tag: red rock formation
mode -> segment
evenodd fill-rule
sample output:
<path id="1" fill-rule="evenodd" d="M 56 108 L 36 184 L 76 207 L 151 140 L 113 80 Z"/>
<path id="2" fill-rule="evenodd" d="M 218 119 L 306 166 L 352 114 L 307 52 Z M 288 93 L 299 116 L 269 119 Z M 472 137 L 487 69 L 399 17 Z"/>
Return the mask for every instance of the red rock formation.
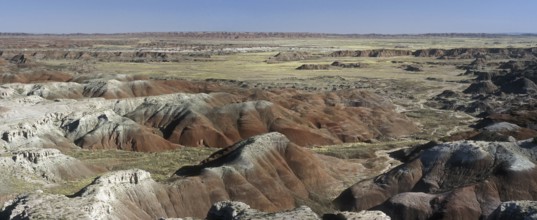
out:
<path id="1" fill-rule="evenodd" d="M 282 133 L 297 144 L 302 146 L 325 145 L 404 136 L 417 132 L 417 127 L 404 116 L 395 112 L 395 108 L 392 104 L 369 92 L 357 90 L 349 90 L 329 92 L 308 92 L 293 89 L 271 90 L 246 90 L 225 86 L 210 82 L 195 82 L 180 80 L 152 80 L 136 76 L 107 76 L 115 78 L 108 80 L 97 80 L 87 75 L 74 77 L 70 83 L 45 83 L 32 86 L 17 86 L 6 89 L 5 95 L 14 95 L 15 91 L 21 94 L 36 95 L 49 99 L 70 98 L 79 99 L 87 97 L 101 97 L 109 99 L 122 99 L 138 97 L 155 97 L 143 102 L 136 101 L 136 107 L 120 113 L 120 117 L 125 116 L 137 123 L 125 123 L 121 120 L 88 130 L 73 140 L 81 147 L 98 149 L 107 148 L 133 149 L 147 151 L 155 151 L 175 148 L 177 144 L 191 146 L 224 147 L 252 136 L 274 131 Z M 196 92 L 226 91 L 226 93 L 216 93 L 193 95 L 182 94 L 177 92 Z M 150 147 L 150 141 L 155 141 L 159 147 Z M 163 95 L 176 92 L 178 95 Z"/>
<path id="2" fill-rule="evenodd" d="M 57 82 L 64 82 L 69 81 L 72 77 L 72 75 L 67 73 L 52 71 L 32 71 L 28 72 L 6 73 L 0 73 L 0 83 L 27 83 L 46 82 L 50 81 Z"/>
<path id="3" fill-rule="evenodd" d="M 306 93 L 294 90 L 280 90 L 282 91 L 264 92 L 260 91 L 246 97 L 224 93 L 215 93 L 185 100 L 182 104 L 178 105 L 158 103 L 148 103 L 125 115 L 141 124 L 161 130 L 164 137 L 174 143 L 190 146 L 198 146 L 223 147 L 248 137 L 273 131 L 283 133 L 294 142 L 302 146 L 323 145 L 347 142 L 365 141 L 377 138 L 390 137 L 398 137 L 410 134 L 418 130 L 415 125 L 403 116 L 395 113 L 393 105 L 386 103 L 379 97 L 365 91 L 352 91 L 321 93 Z M 266 101 L 246 101 L 248 100 L 268 100 Z"/>
<path id="4" fill-rule="evenodd" d="M 534 163 L 535 159 L 535 144 L 529 141 L 519 142 L 478 142 L 464 141 L 437 145 L 429 148 L 421 149 L 421 153 L 408 156 L 408 162 L 381 175 L 371 180 L 360 182 L 343 192 L 335 201 L 339 208 L 345 210 L 352 210 L 377 209 L 383 211 L 394 219 L 428 219 L 432 218 L 451 219 L 468 219 L 487 218 L 500 205 L 501 201 L 516 200 L 537 200 L 537 194 L 534 189 L 537 185 L 537 170 Z"/>
<path id="5" fill-rule="evenodd" d="M 12 201 L 0 215 L 15 218 L 27 214 L 33 216 L 41 215 L 50 218 L 77 216 L 84 218 L 98 219 L 102 217 L 124 219 L 152 219 L 160 217 L 195 217 L 202 218 L 206 216 L 213 203 L 226 200 L 241 201 L 256 209 L 265 212 L 272 212 L 286 210 L 298 207 L 300 203 L 316 204 L 325 198 L 332 198 L 345 187 L 345 182 L 354 180 L 363 169 L 362 165 L 346 162 L 336 158 L 320 157 L 306 149 L 293 144 L 281 134 L 269 133 L 242 141 L 228 148 L 217 152 L 198 166 L 184 167 L 178 170 L 174 176 L 164 183 L 158 183 L 152 180 L 148 172 L 137 170 L 119 171 L 102 176 L 71 198 L 63 196 L 36 193 L 20 197 Z M 50 207 L 60 207 L 63 211 L 49 213 Z"/>

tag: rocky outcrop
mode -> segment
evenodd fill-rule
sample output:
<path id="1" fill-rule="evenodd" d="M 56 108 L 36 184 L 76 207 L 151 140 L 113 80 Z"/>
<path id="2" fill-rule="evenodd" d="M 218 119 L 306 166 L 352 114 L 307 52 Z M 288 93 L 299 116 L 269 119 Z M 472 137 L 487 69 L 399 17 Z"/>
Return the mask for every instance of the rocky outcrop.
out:
<path id="1" fill-rule="evenodd" d="M 473 95 L 471 96 L 462 96 L 458 99 L 454 99 L 440 96 L 437 96 L 427 104 L 429 105 L 444 109 L 454 109 L 485 117 L 489 115 L 498 113 L 505 114 L 504 112 L 510 111 L 516 109 L 532 109 L 535 105 L 533 101 L 537 93 L 537 89 L 535 73 L 537 69 L 537 65 L 534 65 L 535 62 L 527 62 L 521 67 L 517 67 L 510 70 L 502 70 L 494 71 L 490 70 L 485 72 L 480 71 L 472 73 L 477 76 L 474 82 L 462 92 Z"/>
<path id="2" fill-rule="evenodd" d="M 446 55 L 446 50 L 444 49 L 438 49 L 432 48 L 430 49 L 423 49 L 417 50 L 413 52 L 413 55 L 417 57 L 440 57 L 444 56 L 445 53 Z"/>
<path id="3" fill-rule="evenodd" d="M 289 61 L 293 61 L 317 59 L 321 57 L 392 57 L 403 56 L 426 57 L 432 57 L 442 59 L 476 59 L 464 69 L 478 70 L 487 67 L 486 59 L 514 59 L 521 58 L 528 59 L 537 57 L 537 48 L 531 47 L 529 48 L 464 48 L 442 49 L 420 49 L 416 50 L 390 49 L 351 50 L 340 50 L 325 54 L 314 55 L 306 52 L 281 52 L 265 61 L 268 63 L 273 63 Z"/>
<path id="4" fill-rule="evenodd" d="M 475 94 L 489 94 L 494 93 L 498 91 L 498 88 L 492 81 L 488 80 L 483 80 L 485 81 L 481 81 L 473 83 L 466 89 L 463 91 L 464 93 Z"/>
<path id="5" fill-rule="evenodd" d="M 362 64 L 358 63 L 343 63 L 338 61 L 334 61 L 334 62 L 330 64 L 331 66 L 343 68 L 359 68 L 363 66 Z"/>
<path id="6" fill-rule="evenodd" d="M 55 49 L 41 50 L 37 49 L 35 50 L 27 49 L 23 51 L 14 50 L 4 51 L 0 57 L 9 57 L 15 63 L 19 63 L 27 59 L 38 60 L 94 60 L 108 62 L 177 62 L 186 60 L 205 59 L 211 57 L 206 55 L 200 55 L 192 53 L 191 54 L 174 51 L 164 51 L 144 50 L 132 51 L 134 50 L 114 51 L 103 51 L 81 50 L 53 50 Z"/>
<path id="7" fill-rule="evenodd" d="M 213 204 L 206 218 L 208 220 L 219 220 L 264 219 L 278 220 L 291 219 L 332 220 L 362 219 L 367 220 L 390 220 L 390 217 L 379 211 L 344 212 L 325 214 L 321 218 L 307 206 L 303 206 L 290 210 L 273 213 L 262 212 L 251 208 L 245 203 L 233 201 L 224 201 Z"/>
<path id="8" fill-rule="evenodd" d="M 108 110 L 103 112 L 97 112 L 92 114 L 78 115 L 72 115 L 65 119 L 61 127 L 65 130 L 65 137 L 73 141 L 76 145 L 86 149 L 119 149 L 123 150 L 148 152 L 170 150 L 180 147 L 178 145 L 168 142 L 157 132 L 150 128 L 141 125 L 127 118 L 119 116 L 113 111 Z"/>
<path id="9" fill-rule="evenodd" d="M 217 152 L 200 164 L 179 169 L 173 177 L 160 184 L 151 179 L 149 173 L 139 170 L 118 171 L 106 174 L 96 179 L 89 185 L 71 197 L 41 193 L 34 193 L 20 196 L 7 204 L 0 215 L 7 218 L 65 218 L 75 216 L 80 219 L 152 219 L 162 217 L 205 217 L 215 202 L 230 200 L 243 202 L 263 212 L 274 212 L 296 208 L 298 203 L 319 204 L 326 198 L 333 198 L 345 187 L 347 182 L 356 180 L 356 174 L 366 170 L 363 166 L 329 157 L 317 155 L 290 142 L 284 135 L 275 132 L 251 138 Z M 302 207 L 290 213 L 315 216 L 309 208 Z M 269 216 L 284 216 L 287 214 L 270 214 Z"/>
<path id="10" fill-rule="evenodd" d="M 344 63 L 337 61 L 332 62 L 334 63 L 328 64 L 304 64 L 296 68 L 298 70 L 327 70 L 336 68 L 359 68 L 363 65 L 359 63 Z"/>
<path id="11" fill-rule="evenodd" d="M 358 183 L 346 190 L 335 200 L 335 204 L 342 210 L 358 211 L 371 208 L 383 211 L 395 219 L 462 218 L 473 219 L 489 217 L 502 201 L 515 200 L 535 200 L 537 196 L 533 189 L 537 183 L 537 170 L 534 165 L 536 146 L 529 140 L 519 142 L 484 142 L 464 141 L 440 144 L 432 147 L 421 149 L 420 153 L 407 159 L 406 163 L 375 178 Z"/>
<path id="12" fill-rule="evenodd" d="M 376 49 L 372 50 L 362 50 L 352 51 L 348 50 L 340 51 L 336 51 L 329 54 L 328 56 L 333 57 L 387 57 L 404 56 L 408 56 L 412 55 L 412 51 L 408 50 L 385 49 L 384 49 Z"/>
<path id="13" fill-rule="evenodd" d="M 537 136 L 537 131 L 529 128 L 523 127 L 518 126 L 518 125 L 503 121 L 494 123 L 481 127 L 483 124 L 476 125 L 476 129 L 477 129 L 474 133 L 470 133 L 466 139 L 476 140 L 491 141 L 504 141 L 523 140 L 532 138 Z"/>
<path id="14" fill-rule="evenodd" d="M 98 169 L 93 166 L 87 166 L 77 159 L 61 154 L 59 150 L 71 149 L 76 146 L 62 135 L 64 135 L 59 126 L 60 119 L 71 112 L 87 108 L 87 105 L 76 105 L 68 106 L 73 102 L 65 103 L 52 102 L 36 96 L 9 99 L 2 99 L 0 102 L 3 107 L 0 113 L 0 132 L 1 136 L 0 143 L 0 173 L 3 178 L 0 184 L 0 188 L 17 192 L 21 181 L 31 185 L 47 185 L 64 181 L 82 178 L 95 174 Z M 7 90 L 5 95 L 10 95 L 11 91 Z M 4 193 L 0 189 L 0 197 Z"/>
<path id="15" fill-rule="evenodd" d="M 470 65 L 464 68 L 475 70 L 483 69 L 487 64 L 484 58 L 491 59 L 510 59 L 523 58 L 527 59 L 537 57 L 537 48 L 464 48 L 442 49 L 419 49 L 414 51 L 410 50 L 394 49 L 382 49 L 360 50 L 341 50 L 322 55 L 313 56 L 304 52 L 284 52 L 280 53 L 275 56 L 268 59 L 267 62 L 293 61 L 311 59 L 322 57 L 391 57 L 404 56 L 427 57 L 432 57 L 442 59 L 476 59 Z"/>
<path id="16" fill-rule="evenodd" d="M 404 65 L 400 67 L 406 71 L 413 72 L 422 72 L 423 70 L 421 65 L 413 64 L 409 64 L 411 65 Z"/>
<path id="17" fill-rule="evenodd" d="M 29 96 L 22 98 L 17 98 L 10 101 L 4 100 L 0 103 L 7 108 L 0 114 L 0 118 L 3 123 L 0 127 L 0 134 L 6 150 L 11 151 L 23 148 L 35 148 L 50 147 L 64 149 L 71 149 L 77 146 L 92 149 L 118 149 L 140 151 L 158 151 L 174 149 L 179 146 L 171 143 L 162 137 L 161 133 L 149 127 L 143 126 L 122 115 L 133 110 L 138 105 L 142 103 L 143 99 L 122 102 L 118 100 L 110 101 L 102 99 L 83 100 L 79 101 L 71 100 L 59 100 L 53 101 L 45 100 L 36 96 Z"/>
<path id="18" fill-rule="evenodd" d="M 19 54 L 14 56 L 10 59 L 9 60 L 10 63 L 18 64 L 22 64 L 26 63 L 27 60 L 23 54 Z"/>
<path id="19" fill-rule="evenodd" d="M 296 68 L 298 70 L 326 70 L 330 69 L 331 65 L 327 64 L 304 64 Z"/>
<path id="20" fill-rule="evenodd" d="M 534 81 L 524 77 L 520 77 L 513 80 L 509 82 L 503 83 L 502 87 L 501 85 L 501 90 L 504 92 L 509 93 L 522 94 L 526 94 L 530 93 L 537 94 L 537 86 Z"/>
<path id="21" fill-rule="evenodd" d="M 0 185 L 0 209 L 4 207 L 4 203 L 14 198 L 21 193 L 26 193 L 35 189 L 42 189 L 48 187 L 55 187 L 64 183 L 91 177 L 105 170 L 101 167 L 86 164 L 79 160 L 61 153 L 56 149 L 20 149 L 16 151 L 6 152 L 0 152 L 0 174 L 1 178 Z M 0 219 L 9 219 L 1 214 L 0 214 Z"/>
<path id="22" fill-rule="evenodd" d="M 277 220 L 290 219 L 295 219 L 316 220 L 320 219 L 315 212 L 313 212 L 310 208 L 305 206 L 301 206 L 292 210 L 284 211 L 285 212 L 268 213 L 257 211 L 259 210 L 251 209 L 247 204 L 240 202 L 226 201 L 215 203 L 210 209 L 206 218 L 208 220 L 220 220 L 263 219 Z"/>
<path id="23" fill-rule="evenodd" d="M 472 59 L 478 57 L 487 56 L 493 59 L 500 59 L 523 58 L 531 58 L 536 56 L 537 52 L 537 48 L 532 47 L 530 48 L 465 48 L 443 49 L 422 49 L 414 51 L 413 55 L 417 57 L 436 57 L 442 59 Z"/>
<path id="24" fill-rule="evenodd" d="M 512 72 L 520 71 L 524 70 L 529 67 L 535 65 L 535 60 L 510 60 L 506 62 L 500 62 L 499 66 L 498 67 L 499 69 L 508 70 Z"/>
<path id="25" fill-rule="evenodd" d="M 489 72 L 477 72 L 474 74 L 478 76 L 477 77 L 476 80 L 479 81 L 485 81 L 489 80 L 490 81 L 496 77 L 497 75 L 497 74 Z"/>
<path id="26" fill-rule="evenodd" d="M 510 201 L 504 202 L 495 210 L 490 219 L 497 220 L 514 220 L 533 219 L 537 219 L 537 201 L 529 201 Z"/>
<path id="27" fill-rule="evenodd" d="M 22 195 L 7 203 L 0 214 L 0 216 L 7 219 L 30 218 L 28 219 L 37 218 L 51 219 L 64 218 L 91 219 L 147 219 L 152 216 L 139 214 L 144 212 L 141 212 L 136 209 L 128 209 L 136 206 L 127 198 L 129 193 L 135 193 L 135 188 L 144 188 L 151 189 L 155 182 L 150 178 L 150 174 L 144 171 L 138 170 L 133 170 L 129 171 L 119 171 L 112 173 L 106 174 L 98 178 L 90 185 L 85 188 L 74 198 L 69 198 L 65 196 L 48 194 L 38 192 L 26 195 Z M 154 199 L 149 202 L 157 202 L 155 197 L 148 197 L 145 199 Z M 143 196 L 143 191 L 139 191 L 138 196 Z M 50 212 L 50 210 L 58 210 L 55 212 Z"/>
<path id="28" fill-rule="evenodd" d="M 322 219 L 325 220 L 353 220 L 357 219 L 370 220 L 390 220 L 391 218 L 384 213 L 380 211 L 370 211 L 362 210 L 364 211 L 356 212 L 348 212 L 348 211 L 325 214 L 324 214 Z"/>
<path id="29" fill-rule="evenodd" d="M 321 55 L 317 55 L 306 52 L 296 51 L 298 52 L 280 52 L 277 54 L 273 56 L 268 58 L 265 62 L 270 63 L 268 64 L 282 62 L 295 61 L 306 60 L 317 59 L 321 57 Z"/>
<path id="30" fill-rule="evenodd" d="M 61 154 L 59 150 L 55 149 L 25 149 L 23 150 L 15 151 L 1 157 L 0 158 L 0 165 L 2 174 L 5 182 L 9 183 L 10 178 L 14 178 L 32 183 L 40 183 L 44 184 L 58 182 L 62 180 L 70 180 L 91 175 L 95 173 L 95 168 L 84 164 L 77 159 Z"/>
<path id="31" fill-rule="evenodd" d="M 461 67 L 461 68 L 466 70 L 467 71 L 466 74 L 473 72 L 485 70 L 488 64 L 486 56 L 477 56 L 474 61 L 472 61 L 469 65 Z"/>

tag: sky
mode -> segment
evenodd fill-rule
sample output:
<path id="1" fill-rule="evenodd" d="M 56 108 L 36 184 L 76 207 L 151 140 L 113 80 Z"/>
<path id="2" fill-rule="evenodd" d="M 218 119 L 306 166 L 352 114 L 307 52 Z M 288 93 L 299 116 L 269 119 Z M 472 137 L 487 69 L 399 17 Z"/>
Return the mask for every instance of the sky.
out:
<path id="1" fill-rule="evenodd" d="M 49 33 L 112 33 L 135 32 L 177 32 L 200 31 L 257 32 L 302 32 L 352 34 L 366 34 L 370 33 L 387 34 L 452 33 L 537 33 L 537 0 L 531 0 L 355 0 L 0 0 L 0 32 Z"/>

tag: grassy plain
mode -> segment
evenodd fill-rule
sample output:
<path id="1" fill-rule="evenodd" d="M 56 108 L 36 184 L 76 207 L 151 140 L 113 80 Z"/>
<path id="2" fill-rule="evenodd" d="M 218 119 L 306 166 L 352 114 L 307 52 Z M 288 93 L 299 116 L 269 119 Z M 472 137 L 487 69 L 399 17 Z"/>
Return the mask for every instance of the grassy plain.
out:
<path id="1" fill-rule="evenodd" d="M 462 73 L 461 70 L 457 70 L 454 65 L 432 66 L 425 66 L 423 72 L 417 72 L 410 73 L 400 68 L 401 63 L 392 63 L 391 61 L 397 60 L 408 64 L 418 62 L 418 63 L 435 62 L 442 64 L 454 64 L 467 63 L 472 62 L 468 60 L 448 61 L 440 61 L 429 58 L 397 57 L 398 58 L 331 58 L 327 57 L 313 60 L 293 61 L 279 63 L 269 64 L 265 62 L 269 57 L 278 53 L 276 52 L 264 52 L 260 53 L 241 53 L 229 55 L 225 55 L 213 56 L 212 61 L 205 62 L 193 61 L 189 61 L 174 63 L 136 63 L 114 62 L 101 62 L 94 65 L 98 72 L 120 74 L 141 74 L 145 75 L 179 77 L 189 79 L 202 79 L 211 78 L 245 80 L 274 80 L 291 77 L 304 78 L 327 75 L 336 75 L 344 77 L 359 78 L 384 78 L 393 79 L 397 78 L 416 79 L 424 79 L 427 77 L 438 77 L 447 79 Z M 335 61 L 346 62 L 364 63 L 366 67 L 351 69 L 311 70 L 296 70 L 296 68 L 303 64 L 329 64 Z"/>

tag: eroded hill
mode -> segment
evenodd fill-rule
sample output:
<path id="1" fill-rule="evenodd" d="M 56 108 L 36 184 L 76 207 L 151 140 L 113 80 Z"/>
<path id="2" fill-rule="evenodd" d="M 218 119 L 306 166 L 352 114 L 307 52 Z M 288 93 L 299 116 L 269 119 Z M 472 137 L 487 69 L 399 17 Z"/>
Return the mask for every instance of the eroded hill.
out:
<path id="1" fill-rule="evenodd" d="M 209 42 L 201 43 L 184 35 L 155 34 L 85 38 L 30 36 L 23 43 L 15 37 L 4 36 L 0 62 L 0 196 L 2 219 L 146 219 L 188 217 L 213 219 L 224 218 L 377 219 L 500 219 L 532 216 L 535 197 L 535 138 L 536 51 L 531 38 L 454 39 L 444 38 L 446 46 L 424 46 L 423 39 L 406 39 L 406 45 L 382 36 L 373 43 L 363 38 L 319 40 L 316 35 L 302 41 L 298 35 L 270 35 L 271 41 L 259 42 L 260 34 L 213 33 Z M 155 35 L 167 40 L 152 40 Z"/>

